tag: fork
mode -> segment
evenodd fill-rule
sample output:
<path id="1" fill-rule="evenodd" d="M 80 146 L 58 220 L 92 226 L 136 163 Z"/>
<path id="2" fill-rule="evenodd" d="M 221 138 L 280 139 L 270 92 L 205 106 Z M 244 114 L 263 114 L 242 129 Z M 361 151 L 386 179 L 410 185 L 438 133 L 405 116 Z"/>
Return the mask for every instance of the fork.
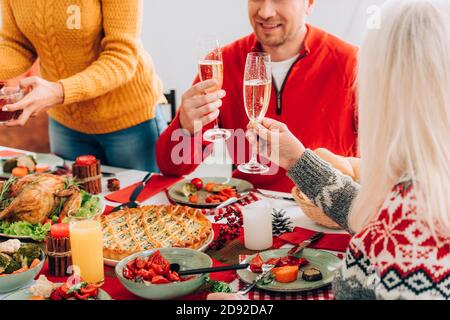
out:
<path id="1" fill-rule="evenodd" d="M 275 266 L 276 265 L 262 265 L 263 273 L 256 278 L 251 284 L 249 284 L 239 291 L 238 290 L 237 294 L 244 295 L 248 293 L 257 285 L 259 281 L 265 278 L 272 270 Z"/>

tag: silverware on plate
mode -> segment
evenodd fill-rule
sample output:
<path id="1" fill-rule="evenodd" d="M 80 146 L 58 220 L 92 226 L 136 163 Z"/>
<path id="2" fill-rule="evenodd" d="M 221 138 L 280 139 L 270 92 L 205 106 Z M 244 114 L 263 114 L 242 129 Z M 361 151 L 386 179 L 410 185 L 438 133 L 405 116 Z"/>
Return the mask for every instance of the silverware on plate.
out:
<path id="1" fill-rule="evenodd" d="M 261 275 L 260 275 L 250 284 L 245 287 L 241 290 L 236 293 L 244 295 L 246 294 L 252 290 L 258 283 L 266 278 L 275 266 L 276 265 L 268 265 L 264 264 L 262 267 L 263 271 Z M 323 237 L 324 233 L 320 232 L 317 232 L 311 237 L 309 239 L 302 242 L 298 245 L 291 249 L 288 253 L 291 256 L 297 254 L 303 250 L 305 248 L 318 240 Z"/>
<path id="2" fill-rule="evenodd" d="M 255 193 L 260 195 L 266 198 L 278 200 L 283 200 L 287 201 L 296 202 L 296 200 L 292 197 L 278 196 L 270 194 L 265 193 L 260 190 L 256 188 L 252 188 L 254 189 L 246 190 L 244 191 L 250 193 Z"/>
<path id="3" fill-rule="evenodd" d="M 262 267 L 263 272 L 250 284 L 249 284 L 239 291 L 236 293 L 239 294 L 244 295 L 251 291 L 257 284 L 267 276 L 269 275 L 272 270 L 275 266 L 275 265 L 264 264 Z"/>
<path id="4" fill-rule="evenodd" d="M 324 235 L 324 233 L 320 232 L 318 232 L 316 233 L 308 239 L 302 242 L 296 246 L 292 248 L 289 252 L 290 257 L 291 256 L 294 256 L 299 253 L 305 248 L 322 238 Z"/>

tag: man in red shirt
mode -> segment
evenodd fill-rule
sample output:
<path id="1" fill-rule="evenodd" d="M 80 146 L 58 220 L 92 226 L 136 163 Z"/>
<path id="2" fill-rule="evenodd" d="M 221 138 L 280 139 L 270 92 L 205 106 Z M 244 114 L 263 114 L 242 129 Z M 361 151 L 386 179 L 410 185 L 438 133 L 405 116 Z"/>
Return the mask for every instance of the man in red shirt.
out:
<path id="1" fill-rule="evenodd" d="M 236 134 L 226 142 L 234 164 L 247 163 L 250 157 L 250 149 L 247 142 L 244 146 L 236 141 L 236 136 L 245 131 L 249 121 L 244 107 L 243 94 L 243 79 L 247 53 L 254 51 L 263 51 L 271 54 L 273 80 L 271 100 L 266 116 L 286 124 L 291 131 L 310 149 L 326 148 L 335 153 L 345 156 L 355 156 L 357 152 L 357 137 L 354 82 L 356 73 L 357 49 L 334 36 L 305 23 L 315 0 L 248 0 L 249 17 L 255 32 L 223 48 L 224 78 L 222 90 L 211 93 L 205 93 L 217 83 L 213 80 L 199 82 L 198 76 L 194 86 L 183 95 L 181 106 L 176 118 L 160 138 L 157 144 L 157 162 L 163 174 L 170 175 L 185 175 L 193 172 L 209 152 L 207 144 L 201 142 L 201 132 L 211 127 L 213 120 L 218 119 L 220 127 L 231 130 Z M 259 188 L 289 192 L 294 185 L 286 176 L 284 170 L 271 163 L 269 172 L 261 175 L 244 174 L 236 170 L 232 176 L 248 180 Z M 195 123 L 200 123 L 204 126 L 197 135 Z M 190 147 L 186 147 L 186 141 L 190 142 Z"/>

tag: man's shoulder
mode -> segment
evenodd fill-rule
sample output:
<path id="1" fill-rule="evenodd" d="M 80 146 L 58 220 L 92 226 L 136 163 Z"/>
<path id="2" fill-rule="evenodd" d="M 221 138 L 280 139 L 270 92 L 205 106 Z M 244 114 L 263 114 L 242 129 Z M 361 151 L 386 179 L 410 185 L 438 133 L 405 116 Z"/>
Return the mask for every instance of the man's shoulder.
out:
<path id="1" fill-rule="evenodd" d="M 224 56 L 233 56 L 245 54 L 245 55 L 253 49 L 257 42 L 256 37 L 254 33 L 251 33 L 232 42 L 226 45 L 222 48 L 222 52 Z"/>
<path id="2" fill-rule="evenodd" d="M 328 50 L 339 56 L 344 57 L 356 57 L 358 53 L 358 47 L 346 41 L 341 38 L 318 27 L 309 25 L 309 27 L 313 33 L 314 41 L 323 49 Z"/>

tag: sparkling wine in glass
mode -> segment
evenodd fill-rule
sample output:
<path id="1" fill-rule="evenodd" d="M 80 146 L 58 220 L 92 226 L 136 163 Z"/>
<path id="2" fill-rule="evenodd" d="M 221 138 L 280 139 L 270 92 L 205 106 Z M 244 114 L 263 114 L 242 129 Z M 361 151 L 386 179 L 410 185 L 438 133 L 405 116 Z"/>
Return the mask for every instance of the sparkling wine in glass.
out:
<path id="1" fill-rule="evenodd" d="M 262 120 L 265 116 L 269 105 L 271 93 L 272 82 L 271 63 L 270 54 L 264 53 L 253 52 L 248 54 L 246 64 L 244 78 L 244 102 L 247 115 L 249 117 L 250 121 L 256 123 Z M 257 155 L 257 147 L 252 145 L 252 154 L 249 162 L 238 166 L 239 171 L 250 174 L 262 174 L 269 171 L 268 167 L 258 162 Z"/>
<path id="2" fill-rule="evenodd" d="M 217 80 L 217 86 L 205 92 L 208 93 L 221 90 L 223 83 L 224 69 L 221 48 L 218 40 L 214 37 L 206 37 L 199 40 L 198 47 L 198 60 L 199 76 L 201 81 L 213 79 Z M 214 128 L 206 131 L 203 135 L 204 140 L 211 142 L 228 139 L 231 135 L 229 131 L 222 129 L 218 127 L 218 121 L 217 118 L 214 122 Z"/>

